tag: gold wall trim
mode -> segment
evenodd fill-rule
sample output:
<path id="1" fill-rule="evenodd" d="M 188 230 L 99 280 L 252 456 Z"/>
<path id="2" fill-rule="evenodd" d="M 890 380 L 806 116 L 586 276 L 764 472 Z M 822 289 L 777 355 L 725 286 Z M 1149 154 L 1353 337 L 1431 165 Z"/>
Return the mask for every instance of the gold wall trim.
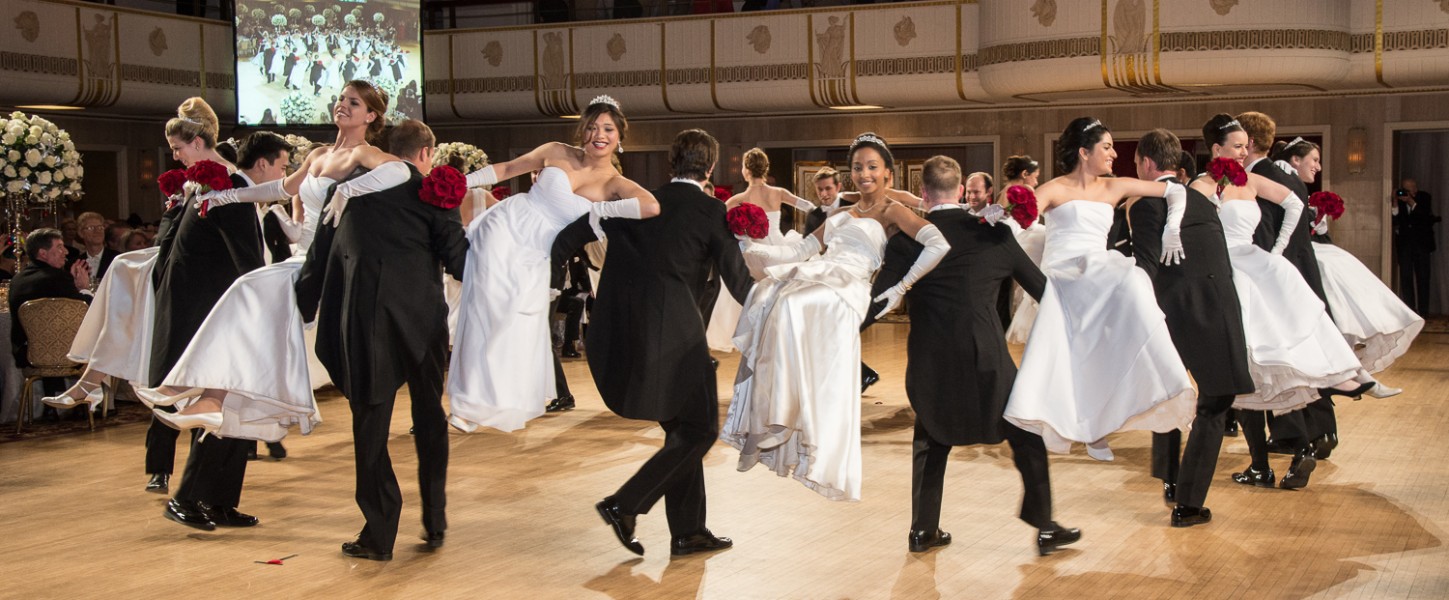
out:
<path id="1" fill-rule="evenodd" d="M 199 39 L 200 43 L 199 62 L 200 95 L 205 96 L 207 85 L 207 73 L 205 47 L 206 49 L 205 26 L 198 26 Z"/>
<path id="2" fill-rule="evenodd" d="M 1160 34 L 1162 51 L 1174 52 L 1270 49 L 1310 49 L 1349 52 L 1354 48 L 1351 34 L 1341 31 L 1310 29 L 1286 29 L 1282 30 L 1251 30 L 1172 32 Z"/>
<path id="3" fill-rule="evenodd" d="M 40 55 L 0 51 L 0 70 L 6 71 L 32 73 L 69 77 L 78 75 L 79 69 L 79 60 L 75 58 Z"/>
<path id="4" fill-rule="evenodd" d="M 868 59 L 859 60 L 855 62 L 858 77 L 890 76 L 952 73 L 960 61 L 959 57 L 947 55 L 940 56 L 926 56 Z"/>
<path id="5" fill-rule="evenodd" d="M 1383 62 L 1382 60 L 1384 49 L 1383 16 L 1383 0 L 1376 0 L 1374 43 L 1374 47 L 1375 73 L 1377 82 L 1382 86 L 1387 88 L 1391 86 L 1385 82 L 1383 74 Z"/>
<path id="6" fill-rule="evenodd" d="M 661 85 L 661 78 L 658 70 L 642 70 L 601 72 L 575 74 L 574 79 L 575 87 L 587 89 L 608 88 L 652 87 Z"/>
<path id="7" fill-rule="evenodd" d="M 982 48 L 979 53 L 979 68 L 1005 63 L 1052 59 L 1097 56 L 1101 54 L 1101 40 L 1098 36 L 1085 37 L 1004 44 Z"/>
<path id="8" fill-rule="evenodd" d="M 718 74 L 716 66 L 717 57 L 716 52 L 717 35 L 715 21 L 711 19 L 710 23 L 709 38 L 710 49 L 709 58 L 709 80 L 710 98 L 712 103 L 716 110 L 724 111 L 718 100 L 717 88 L 718 82 Z"/>
<path id="9" fill-rule="evenodd" d="M 453 85 L 447 86 L 448 81 L 440 81 L 428 82 L 429 94 L 448 93 L 452 95 L 490 93 L 531 92 L 536 90 L 534 83 L 535 76 L 504 76 L 502 77 L 490 77 L 468 78 L 449 80 Z M 435 87 L 434 83 L 443 84 Z"/>

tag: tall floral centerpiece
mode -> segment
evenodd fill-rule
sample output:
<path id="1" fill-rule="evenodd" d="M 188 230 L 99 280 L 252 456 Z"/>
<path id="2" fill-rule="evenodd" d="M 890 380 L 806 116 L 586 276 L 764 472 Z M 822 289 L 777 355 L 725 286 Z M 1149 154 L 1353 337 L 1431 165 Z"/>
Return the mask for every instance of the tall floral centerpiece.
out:
<path id="1" fill-rule="evenodd" d="M 23 240 L 25 220 L 31 210 L 40 209 L 56 215 L 60 201 L 78 199 L 83 194 L 81 184 L 84 173 L 81 157 L 69 134 L 48 120 L 38 116 L 29 116 L 17 111 L 0 119 L 0 199 L 4 200 L 8 233 L 19 252 Z"/>

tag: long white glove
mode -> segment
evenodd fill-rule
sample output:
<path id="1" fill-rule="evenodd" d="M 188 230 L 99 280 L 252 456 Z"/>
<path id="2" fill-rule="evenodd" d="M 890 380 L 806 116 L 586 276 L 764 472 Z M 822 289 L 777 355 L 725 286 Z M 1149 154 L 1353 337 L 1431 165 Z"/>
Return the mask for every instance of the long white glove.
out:
<path id="1" fill-rule="evenodd" d="M 974 214 L 983 220 L 988 224 L 993 226 L 1003 219 L 1006 215 L 1006 211 L 1002 206 L 993 203 L 985 206 Z"/>
<path id="2" fill-rule="evenodd" d="M 338 184 L 331 199 L 325 208 L 320 223 L 335 225 L 340 224 L 341 216 L 351 198 L 390 189 L 406 182 L 411 174 L 406 163 L 399 161 L 390 161 L 357 178 Z"/>
<path id="3" fill-rule="evenodd" d="M 1325 218 L 1318 221 L 1313 227 L 1312 233 L 1315 235 L 1326 235 L 1328 232 L 1328 219 Z"/>
<path id="4" fill-rule="evenodd" d="M 601 220 L 609 218 L 625 218 L 638 220 L 643 218 L 639 198 L 627 198 L 614 201 L 591 203 L 589 209 L 589 223 L 598 240 L 605 240 L 606 236 L 601 227 Z"/>
<path id="5" fill-rule="evenodd" d="M 1185 214 L 1186 204 L 1186 189 L 1180 184 L 1173 182 L 1167 182 L 1167 188 L 1164 196 L 1167 207 L 1167 216 L 1162 236 L 1162 254 L 1159 261 L 1165 265 L 1173 265 L 1181 263 L 1185 256 L 1183 242 L 1181 236 L 1181 225 Z"/>
<path id="6" fill-rule="evenodd" d="M 816 205 L 808 200 L 792 195 L 793 201 L 793 205 L 796 209 L 807 213 L 811 212 L 817 208 Z"/>
<path id="7" fill-rule="evenodd" d="M 752 239 L 746 239 L 743 253 L 758 257 L 765 263 L 771 265 L 800 262 L 819 254 L 821 249 L 821 243 L 815 235 L 808 235 L 790 244 L 768 244 L 756 242 Z"/>
<path id="8" fill-rule="evenodd" d="M 255 203 L 266 203 L 285 199 L 289 197 L 284 188 L 283 181 L 279 179 L 267 183 L 246 187 L 217 191 L 213 191 L 197 195 L 193 200 L 198 207 L 204 202 L 211 208 L 242 202 Z"/>
<path id="9" fill-rule="evenodd" d="M 302 225 L 293 221 L 290 211 L 282 205 L 273 205 L 268 211 L 276 216 L 279 224 L 289 241 L 295 243 L 301 238 L 302 229 Z"/>
<path id="10" fill-rule="evenodd" d="M 495 185 L 498 181 L 498 177 L 495 169 L 493 165 L 488 166 L 468 174 L 466 178 L 467 187 L 471 188 Z"/>
<path id="11" fill-rule="evenodd" d="M 1280 203 L 1285 212 L 1278 235 L 1273 246 L 1270 250 L 1272 254 L 1281 255 L 1286 248 L 1304 210 L 1304 203 L 1294 194 L 1290 192 L 1287 198 Z"/>
<path id="12" fill-rule="evenodd" d="M 875 317 L 880 318 L 897 308 L 908 290 L 943 259 L 951 247 L 944 236 L 934 224 L 928 224 L 917 232 L 915 239 L 925 246 L 922 252 L 904 276 L 902 280 L 875 298 L 875 302 L 886 301 L 886 305 Z"/>

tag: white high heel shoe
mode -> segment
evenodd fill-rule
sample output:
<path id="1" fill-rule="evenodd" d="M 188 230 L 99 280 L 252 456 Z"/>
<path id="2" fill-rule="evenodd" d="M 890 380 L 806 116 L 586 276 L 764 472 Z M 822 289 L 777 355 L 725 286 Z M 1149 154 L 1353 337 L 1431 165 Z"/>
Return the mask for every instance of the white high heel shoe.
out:
<path id="1" fill-rule="evenodd" d="M 222 424 L 223 419 L 221 411 L 190 414 L 172 413 L 153 409 L 156 418 L 170 427 L 183 431 L 194 428 L 204 429 L 203 436 L 216 434 Z"/>
<path id="2" fill-rule="evenodd" d="M 163 406 L 173 406 L 183 400 L 201 395 L 204 390 L 200 388 L 190 388 L 176 395 L 168 396 L 160 392 L 154 388 L 146 388 L 136 387 L 134 390 L 138 398 L 143 402 L 152 407 Z"/>
<path id="3" fill-rule="evenodd" d="M 1388 398 L 1402 393 L 1404 389 L 1389 387 L 1377 381 L 1375 386 L 1367 391 L 1368 394 L 1376 398 Z"/>
<path id="4" fill-rule="evenodd" d="M 45 397 L 40 400 L 43 404 L 56 408 L 72 408 L 82 403 L 88 404 L 90 410 L 94 410 L 96 406 L 104 400 L 104 384 L 95 384 L 95 388 L 87 390 L 84 383 L 78 383 L 77 387 L 86 393 L 85 397 L 77 399 L 66 393 L 57 396 Z"/>
<path id="5" fill-rule="evenodd" d="M 1104 462 L 1113 462 L 1115 457 L 1106 440 L 1104 439 L 1096 442 L 1086 444 L 1087 448 L 1087 454 L 1093 459 Z"/>

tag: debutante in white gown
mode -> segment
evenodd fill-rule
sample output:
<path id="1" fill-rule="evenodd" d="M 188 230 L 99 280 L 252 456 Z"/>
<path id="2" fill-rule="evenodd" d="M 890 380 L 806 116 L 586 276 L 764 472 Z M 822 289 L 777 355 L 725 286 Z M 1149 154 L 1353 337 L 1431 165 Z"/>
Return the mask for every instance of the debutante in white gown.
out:
<path id="1" fill-rule="evenodd" d="M 1004 417 L 1025 430 L 1041 434 L 1048 450 L 1066 454 L 1073 442 L 1091 443 L 1119 430 L 1147 430 L 1165 432 L 1189 426 L 1196 412 L 1196 395 L 1173 343 L 1148 276 L 1129 258 L 1106 248 L 1107 235 L 1113 219 L 1113 205 L 1076 199 L 1054 207 L 1047 222 L 1043 266 L 1048 280 Z"/>
<path id="2" fill-rule="evenodd" d="M 1219 211 L 1229 252 L 1234 284 L 1239 297 L 1249 354 L 1249 368 L 1256 388 L 1254 393 L 1236 396 L 1234 408 L 1285 412 L 1300 408 L 1314 400 L 1317 389 L 1338 384 L 1353 378 L 1360 366 L 1352 351 L 1324 309 L 1323 305 L 1290 261 L 1253 245 L 1252 237 L 1261 219 L 1261 209 L 1255 201 L 1232 200 L 1222 202 Z"/>
<path id="3" fill-rule="evenodd" d="M 469 433 L 484 425 L 505 432 L 522 428 L 527 421 L 543 414 L 547 402 L 556 396 L 550 334 L 548 326 L 550 250 L 559 231 L 588 212 L 592 201 L 574 193 L 566 172 L 558 167 L 545 167 L 530 192 L 513 195 L 474 220 L 468 228 L 469 251 L 457 321 L 447 389 L 451 405 L 450 424 Z"/>
<path id="4" fill-rule="evenodd" d="M 1335 324 L 1357 356 L 1363 369 L 1371 374 L 1380 372 L 1405 353 L 1424 326 L 1424 319 L 1411 310 L 1398 296 L 1351 254 L 1335 245 L 1314 242 L 1313 246 L 1322 275 L 1324 289 Z"/>
<path id="5" fill-rule="evenodd" d="M 1014 294 L 1015 306 L 1011 321 L 1006 333 L 1008 343 L 1025 344 L 1027 340 L 1039 310 L 1039 303 L 1017 285 Z M 1026 229 L 1020 228 L 1013 219 L 1005 220 L 1011 227 L 1019 244 L 1034 263 L 1040 268 L 1042 261 L 1046 236 L 1046 228 L 1039 219 Z"/>
<path id="6" fill-rule="evenodd" d="M 223 437 L 276 441 L 286 436 L 290 427 L 298 425 L 304 435 L 322 421 L 314 399 L 307 340 L 294 286 L 316 232 L 327 189 L 335 180 L 307 175 L 299 189 L 305 212 L 302 233 L 291 259 L 246 273 L 236 280 L 216 304 L 162 385 L 183 388 L 222 389 L 228 392 L 223 403 L 223 424 L 218 433 Z"/>
<path id="7" fill-rule="evenodd" d="M 731 352 L 735 350 L 733 339 L 742 308 L 724 286 L 720 286 L 706 333 L 707 341 L 712 351 Z M 767 236 L 756 243 L 775 245 L 791 244 L 801 239 L 800 233 L 793 231 L 780 233 L 780 211 L 766 212 L 769 223 L 769 232 Z M 771 266 L 768 260 L 759 255 L 744 254 L 745 262 L 755 280 L 758 281 L 766 277 L 765 268 Z M 743 251 L 747 242 L 740 242 Z"/>
<path id="8" fill-rule="evenodd" d="M 154 318 L 154 292 L 152 277 L 160 249 L 152 247 L 121 254 L 115 258 L 95 292 L 94 297 L 69 350 L 68 357 L 73 361 L 87 364 L 90 369 L 139 385 L 148 379 L 150 351 Z"/>
<path id="9" fill-rule="evenodd" d="M 791 476 L 830 500 L 859 500 L 861 487 L 860 388 L 860 339 L 858 328 L 869 310 L 871 277 L 880 266 L 887 239 L 883 226 L 872 218 L 856 218 L 843 210 L 825 221 L 826 252 L 806 261 L 766 267 L 766 278 L 757 283 L 748 295 L 734 340 L 742 355 L 721 439 L 741 452 L 737 468 L 745 472 L 761 462 L 780 476 Z"/>

